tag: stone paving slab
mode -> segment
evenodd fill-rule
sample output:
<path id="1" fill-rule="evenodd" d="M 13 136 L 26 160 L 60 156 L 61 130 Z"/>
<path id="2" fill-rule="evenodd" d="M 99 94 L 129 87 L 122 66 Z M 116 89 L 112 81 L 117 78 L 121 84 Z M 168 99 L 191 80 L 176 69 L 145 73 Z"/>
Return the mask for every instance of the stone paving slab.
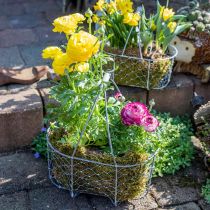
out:
<path id="1" fill-rule="evenodd" d="M 25 45 L 30 44 L 37 41 L 38 39 L 31 29 L 7 29 L 3 31 L 0 31 L 0 47 L 11 47 L 17 45 Z"/>
<path id="2" fill-rule="evenodd" d="M 47 162 L 41 159 L 35 159 L 31 151 L 30 152 L 18 153 L 0 157 L 0 195 L 8 193 L 13 193 L 21 190 L 32 189 L 49 186 L 51 186 L 51 184 L 48 179 Z"/>
<path id="3" fill-rule="evenodd" d="M 198 205 L 200 206 L 202 210 L 210 210 L 210 203 L 206 203 L 208 202 L 202 199 L 198 201 Z"/>
<path id="4" fill-rule="evenodd" d="M 26 67 L 29 67 L 39 65 L 46 65 L 44 64 L 50 65 L 51 62 L 48 60 L 44 60 L 41 55 L 43 49 L 50 45 L 54 45 L 60 43 L 57 41 L 56 43 L 52 42 L 54 43 L 49 42 L 51 43 L 43 42 L 45 43 L 36 43 L 29 45 L 23 46 L 19 46 L 20 53 L 22 57 L 26 64 Z"/>
<path id="5" fill-rule="evenodd" d="M 53 13 L 53 12 L 58 11 L 60 11 L 60 9 L 54 0 L 46 0 L 44 1 L 32 2 L 28 2 L 23 4 L 25 9 L 27 13 L 32 14 L 43 12 L 49 11 Z"/>
<path id="6" fill-rule="evenodd" d="M 29 196 L 31 204 L 31 206 L 30 204 L 31 210 L 49 210 L 47 209 L 54 210 L 91 210 L 92 208 L 89 204 L 86 196 L 84 195 L 80 195 L 76 198 L 72 199 L 70 195 L 71 194 L 66 191 L 60 190 L 54 187 L 50 187 L 52 188 L 49 188 L 33 190 L 29 192 Z"/>
<path id="7" fill-rule="evenodd" d="M 82 194 L 73 199 L 70 197 L 70 193 L 64 190 L 55 188 L 48 179 L 47 162 L 41 159 L 35 159 L 30 151 L 24 152 L 0 156 L 0 209 L 6 210 L 15 209 L 22 210 L 26 209 L 35 210 L 79 210 L 209 210 L 210 205 L 203 200 L 198 200 L 197 196 L 192 200 L 187 198 L 192 197 L 187 186 L 183 187 L 179 186 L 180 189 L 178 191 L 180 195 L 174 194 L 174 188 L 178 190 L 178 183 L 175 183 L 175 186 L 168 183 L 165 178 L 157 178 L 153 179 L 153 186 L 152 193 L 150 193 L 144 198 L 137 198 L 128 202 L 121 203 L 116 207 L 114 207 L 110 200 L 104 197 Z M 159 189 L 158 194 L 154 193 L 154 189 Z M 182 196 L 188 199 L 180 199 L 181 195 Z M 173 176 L 165 176 L 169 179 Z M 181 179 L 180 174 L 176 175 Z M 160 194 L 164 196 L 160 199 Z M 162 201 L 168 200 L 168 202 L 164 202 Z M 189 168 L 193 168 L 193 166 Z M 200 171 L 202 171 L 201 167 Z"/>
<path id="8" fill-rule="evenodd" d="M 3 1 L 5 2 L 1 3 L 0 12 L 1 15 L 11 16 L 12 15 L 21 15 L 25 14 L 25 10 L 26 11 L 22 4 L 17 3 L 9 4 L 4 3 L 8 1 L 9 0 L 4 1 L 6 0 Z"/>
<path id="9" fill-rule="evenodd" d="M 186 187 L 175 186 L 168 184 L 165 178 L 157 178 L 153 180 L 153 186 L 151 190 L 152 195 L 155 197 L 157 202 L 159 206 L 166 206 L 185 203 L 195 201 L 200 199 L 200 197 L 199 193 L 197 189 L 193 187 L 185 186 Z"/>
<path id="10" fill-rule="evenodd" d="M 50 26 L 45 26 L 37 27 L 33 29 L 35 33 L 39 38 L 40 41 L 48 42 L 53 41 L 59 41 L 64 44 L 66 41 L 67 43 L 65 35 L 60 33 L 56 33 L 51 30 L 54 28 L 51 24 Z"/>
<path id="11" fill-rule="evenodd" d="M 0 16 L 0 30 L 6 29 L 11 27 L 10 26 L 10 25 L 7 17 L 5 16 Z"/>
<path id="12" fill-rule="evenodd" d="M 174 207 L 162 208 L 157 209 L 159 210 L 201 210 L 197 204 L 193 202 L 192 202 L 185 204 L 176 206 Z"/>
<path id="13" fill-rule="evenodd" d="M 23 60 L 20 55 L 18 48 L 16 46 L 14 47 L 4 48 L 0 48 L 0 67 L 7 67 L 20 68 L 24 66 L 25 64 Z"/>
<path id="14" fill-rule="evenodd" d="M 3 210 L 28 210 L 27 203 L 27 193 L 25 192 L 21 192 L 17 193 L 5 195 L 0 196 L 0 209 Z"/>

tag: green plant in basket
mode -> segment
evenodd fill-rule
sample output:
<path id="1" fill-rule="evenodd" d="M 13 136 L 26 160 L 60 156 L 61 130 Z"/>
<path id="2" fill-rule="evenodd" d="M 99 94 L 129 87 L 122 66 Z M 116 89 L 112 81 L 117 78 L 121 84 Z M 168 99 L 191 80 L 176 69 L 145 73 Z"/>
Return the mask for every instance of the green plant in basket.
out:
<path id="1" fill-rule="evenodd" d="M 61 47 L 53 46 L 44 49 L 42 56 L 47 59 L 52 59 L 52 66 L 54 70 L 61 78 L 60 82 L 51 89 L 51 97 L 57 101 L 59 105 L 49 110 L 49 119 L 52 122 L 48 134 L 48 142 L 49 150 L 54 153 L 48 156 L 53 166 L 51 170 L 52 175 L 60 184 L 64 188 L 81 192 L 94 193 L 108 196 L 113 199 L 121 201 L 132 198 L 146 189 L 149 177 L 144 174 L 149 174 L 149 169 L 152 159 L 150 158 L 151 144 L 146 145 L 151 137 L 156 138 L 155 132 L 159 125 L 158 120 L 153 116 L 145 105 L 139 102 L 127 102 L 120 92 L 112 97 L 106 96 L 107 92 L 113 89 L 110 72 L 104 72 L 103 68 L 107 63 L 112 62 L 110 57 L 104 53 L 104 46 L 107 39 L 102 32 L 97 31 L 98 37 L 91 33 L 91 13 L 87 14 L 89 26 L 89 32 L 84 31 L 80 24 L 85 21 L 85 17 L 79 13 L 57 18 L 53 23 L 55 27 L 52 31 L 65 33 L 67 40 L 67 44 Z M 119 185 L 117 199 L 113 180 L 117 179 Z M 120 178 L 116 178 L 116 170 L 115 163 L 126 167 L 119 167 L 118 174 Z M 69 180 L 74 176 L 78 178 L 76 182 L 71 181 L 71 186 L 69 186 Z M 72 160 L 73 157 L 81 159 Z"/>
<path id="2" fill-rule="evenodd" d="M 123 85 L 137 86 L 149 89 L 159 87 L 161 80 L 171 71 L 173 63 L 173 59 L 176 53 L 175 49 L 172 49 L 169 53 L 169 44 L 174 37 L 189 28 L 190 24 L 183 22 L 185 16 L 181 15 L 176 15 L 174 11 L 166 6 L 161 6 L 157 0 L 157 12 L 146 17 L 144 6 L 142 5 L 138 11 L 134 12 L 133 4 L 131 0 L 112 0 L 107 3 L 103 0 L 99 0 L 94 7 L 98 13 L 93 16 L 93 21 L 99 23 L 107 35 L 111 36 L 106 50 L 111 53 L 119 67 L 119 71 L 116 72 L 115 78 L 118 84 Z M 169 81 L 167 81 L 160 86 L 162 87 L 166 86 Z"/>

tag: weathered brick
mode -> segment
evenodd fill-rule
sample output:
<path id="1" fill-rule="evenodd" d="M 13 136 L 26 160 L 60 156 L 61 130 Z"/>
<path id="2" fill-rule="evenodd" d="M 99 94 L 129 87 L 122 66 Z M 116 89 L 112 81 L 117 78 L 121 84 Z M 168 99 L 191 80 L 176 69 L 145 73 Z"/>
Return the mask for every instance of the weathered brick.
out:
<path id="1" fill-rule="evenodd" d="M 188 113 L 188 114 L 192 113 L 191 98 L 192 100 L 193 94 L 193 82 L 187 76 L 183 75 L 175 75 L 169 86 L 164 89 L 160 90 L 151 90 L 149 93 L 149 100 L 154 99 L 156 104 L 155 103 L 154 109 L 155 109 L 162 112 L 169 112 L 173 114 L 174 115 L 182 115 Z"/>
<path id="2" fill-rule="evenodd" d="M 17 45 L 24 45 L 32 43 L 38 40 L 36 36 L 31 29 L 6 29 L 8 30 L 1 31 L 0 34 L 1 39 L 0 40 L 0 47 L 9 47 Z"/>
<path id="3" fill-rule="evenodd" d="M 146 103 L 146 97 L 147 93 L 146 90 L 139 88 L 133 87 L 123 86 L 119 86 L 120 89 L 122 93 L 126 98 L 126 99 L 135 100 L 142 101 L 140 102 Z"/>
<path id="4" fill-rule="evenodd" d="M 47 110 L 49 105 L 58 106 L 58 102 L 55 100 L 51 98 L 50 97 L 50 88 L 41 88 L 43 89 L 39 89 L 40 95 L 42 97 L 44 108 L 45 113 L 43 114 L 47 114 Z"/>
<path id="5" fill-rule="evenodd" d="M 207 103 L 210 99 L 210 85 L 209 81 L 208 83 L 201 83 L 201 81 L 195 77 L 191 77 L 194 83 L 195 88 L 194 89 L 197 94 L 204 97 L 204 102 Z"/>
<path id="6" fill-rule="evenodd" d="M 47 21 L 44 14 L 40 13 L 36 14 L 27 14 L 16 16 L 12 16 L 8 17 L 10 26 L 13 28 L 30 28 L 38 26 L 46 25 L 47 23 Z"/>
<path id="7" fill-rule="evenodd" d="M 0 151 L 7 151 L 19 148 L 31 144 L 32 138 L 38 134 L 41 128 L 43 117 L 43 110 L 41 98 L 36 90 L 31 89 L 29 90 L 23 91 L 13 94 L 1 95 L 0 100 Z"/>
<path id="8" fill-rule="evenodd" d="M 19 51 L 17 47 L 11 47 L 7 48 L 0 48 L 0 66 L 5 67 L 9 67 L 20 68 L 24 66 L 25 65 L 24 62 L 21 57 Z"/>

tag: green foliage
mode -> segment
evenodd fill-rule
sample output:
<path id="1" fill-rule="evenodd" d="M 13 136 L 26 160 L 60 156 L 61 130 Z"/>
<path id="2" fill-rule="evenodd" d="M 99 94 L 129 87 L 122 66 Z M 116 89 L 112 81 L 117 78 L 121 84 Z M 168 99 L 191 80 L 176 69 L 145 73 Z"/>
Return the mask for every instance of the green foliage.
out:
<path id="1" fill-rule="evenodd" d="M 47 156 L 47 147 L 46 132 L 40 132 L 40 134 L 39 134 L 33 139 L 32 146 L 33 151 L 39 153 L 41 156 L 46 158 Z"/>
<path id="2" fill-rule="evenodd" d="M 159 137 L 152 141 L 154 151 L 160 149 L 156 157 L 154 176 L 161 176 L 164 174 L 173 174 L 182 167 L 189 166 L 190 162 L 193 157 L 193 146 L 191 142 L 192 130 L 192 126 L 190 120 L 186 117 L 172 117 L 167 113 L 160 113 L 156 116 L 160 122 L 161 133 L 159 131 Z"/>
<path id="3" fill-rule="evenodd" d="M 206 183 L 202 188 L 202 197 L 203 195 L 205 199 L 210 205 L 210 178 L 209 180 L 208 178 Z"/>
<path id="4" fill-rule="evenodd" d="M 183 21 L 185 16 L 181 15 L 171 15 L 171 17 L 167 19 L 164 19 L 164 12 L 166 8 L 166 10 L 169 8 L 160 5 L 158 1 L 157 2 L 157 10 L 156 14 L 152 15 L 151 14 L 149 18 L 146 18 L 144 6 L 142 10 L 140 24 L 141 42 L 143 46 L 143 51 L 145 55 L 147 54 L 151 47 L 151 43 L 155 43 L 157 52 L 158 51 L 164 53 L 167 49 L 169 45 L 173 38 L 181 33 L 187 29 L 192 25 L 184 22 Z"/>

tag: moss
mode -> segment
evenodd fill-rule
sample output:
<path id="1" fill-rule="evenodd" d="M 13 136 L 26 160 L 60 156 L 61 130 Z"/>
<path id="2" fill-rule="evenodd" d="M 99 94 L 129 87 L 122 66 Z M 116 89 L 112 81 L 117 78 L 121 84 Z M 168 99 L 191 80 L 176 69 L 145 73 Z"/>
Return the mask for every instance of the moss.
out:
<path id="1" fill-rule="evenodd" d="M 149 87 L 149 89 L 153 88 L 158 87 L 160 82 L 168 72 L 171 65 L 172 65 L 172 61 L 168 59 L 167 60 L 167 56 L 158 58 L 149 64 L 150 63 L 146 60 L 135 59 L 128 57 L 116 56 L 115 58 L 115 62 L 118 69 L 115 73 L 115 80 L 117 84 L 122 85 L 134 86 L 138 87 L 145 88 Z M 139 53 L 138 50 L 134 50 L 130 49 L 130 52 L 126 55 L 130 56 L 139 57 Z M 120 55 L 121 53 L 115 51 L 117 50 L 114 49 L 109 49 L 109 52 L 112 52 L 113 54 Z M 147 85 L 148 82 L 148 87 Z"/>
<path id="2" fill-rule="evenodd" d="M 98 164 L 86 161 L 84 160 L 90 160 L 95 161 L 106 164 L 113 164 L 113 157 L 109 154 L 101 151 L 95 148 L 79 147 L 76 152 L 75 157 L 85 159 L 83 160 L 74 159 L 73 163 L 74 165 L 73 169 L 74 173 L 74 190 L 80 192 L 97 194 L 107 196 L 114 200 L 115 194 L 115 167 Z M 130 152 L 120 157 L 116 157 L 116 161 L 118 165 L 125 165 L 140 164 L 136 166 L 124 168 L 118 168 L 117 187 L 117 201 L 125 201 L 131 199 L 144 192 L 147 186 L 148 177 L 147 174 L 149 170 L 148 164 L 144 163 L 148 160 L 148 154 L 139 154 Z M 71 189 L 71 163 L 70 159 L 62 157 L 59 153 L 53 153 L 53 166 L 52 173 L 55 178 L 59 183 L 59 184 L 68 189 Z M 59 138 L 60 140 L 64 134 L 64 129 L 60 129 L 55 131 L 50 134 L 50 141 L 54 148 L 58 149 L 62 153 L 71 156 L 73 151 L 71 145 L 67 143 L 63 143 L 59 142 Z"/>

